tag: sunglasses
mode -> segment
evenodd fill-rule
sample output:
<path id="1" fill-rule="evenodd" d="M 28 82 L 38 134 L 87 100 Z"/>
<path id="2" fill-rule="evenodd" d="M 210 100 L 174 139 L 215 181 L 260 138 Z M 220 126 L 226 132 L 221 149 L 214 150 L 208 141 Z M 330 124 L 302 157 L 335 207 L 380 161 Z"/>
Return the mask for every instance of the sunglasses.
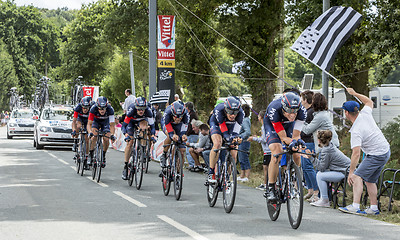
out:
<path id="1" fill-rule="evenodd" d="M 102 108 L 99 107 L 98 110 L 106 110 L 106 107 Z"/>
<path id="2" fill-rule="evenodd" d="M 83 109 L 88 110 L 90 108 L 88 107 L 82 107 Z"/>
<path id="3" fill-rule="evenodd" d="M 137 110 L 139 110 L 143 111 L 147 108 L 145 107 L 136 107 Z"/>
<path id="4" fill-rule="evenodd" d="M 299 109 L 298 108 L 294 108 L 293 110 L 293 108 L 283 107 L 283 110 L 287 113 L 291 114 L 292 113 L 297 113 Z"/>
<path id="5" fill-rule="evenodd" d="M 225 109 L 227 114 L 232 115 L 237 115 L 239 112 L 239 110 L 237 110 Z"/>

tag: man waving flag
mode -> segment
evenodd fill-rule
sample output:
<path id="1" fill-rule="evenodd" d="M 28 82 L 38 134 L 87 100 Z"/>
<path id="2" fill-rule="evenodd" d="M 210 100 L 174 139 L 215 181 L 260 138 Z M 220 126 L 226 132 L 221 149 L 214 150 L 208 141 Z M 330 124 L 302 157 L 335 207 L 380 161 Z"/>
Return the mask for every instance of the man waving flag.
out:
<path id="1" fill-rule="evenodd" d="M 350 7 L 335 6 L 325 12 L 312 23 L 300 36 L 295 42 L 291 48 L 293 50 L 301 55 L 326 72 L 330 70 L 336 55 L 340 48 L 358 26 L 363 16 Z"/>

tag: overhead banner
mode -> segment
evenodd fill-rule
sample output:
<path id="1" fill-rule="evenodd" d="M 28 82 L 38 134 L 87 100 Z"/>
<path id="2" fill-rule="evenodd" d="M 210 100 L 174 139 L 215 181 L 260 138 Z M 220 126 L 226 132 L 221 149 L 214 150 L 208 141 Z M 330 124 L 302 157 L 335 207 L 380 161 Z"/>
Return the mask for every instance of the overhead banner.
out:
<path id="1" fill-rule="evenodd" d="M 170 94 L 170 98 L 169 103 L 173 102 L 173 98 L 175 93 L 175 36 L 175 16 L 169 15 L 158 15 L 157 21 L 158 25 L 158 45 L 157 56 L 158 60 L 157 81 L 158 91 L 169 90 Z"/>

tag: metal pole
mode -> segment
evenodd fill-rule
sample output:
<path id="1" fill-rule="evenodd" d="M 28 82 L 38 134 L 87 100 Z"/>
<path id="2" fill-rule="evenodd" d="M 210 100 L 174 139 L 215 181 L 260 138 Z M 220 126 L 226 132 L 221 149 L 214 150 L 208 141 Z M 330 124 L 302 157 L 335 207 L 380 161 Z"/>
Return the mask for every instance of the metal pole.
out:
<path id="1" fill-rule="evenodd" d="M 322 94 L 326 97 L 327 101 L 329 99 L 328 95 L 329 96 L 328 90 L 329 88 L 329 79 L 327 74 L 323 71 L 322 72 Z M 330 0 L 323 0 L 323 12 L 327 11 L 330 7 Z"/>
<path id="2" fill-rule="evenodd" d="M 135 87 L 134 70 L 133 61 L 133 52 L 131 51 L 129 51 L 130 68 L 131 80 L 131 88 L 133 96 L 135 96 L 136 98 Z"/>
<path id="3" fill-rule="evenodd" d="M 156 56 L 157 52 L 156 53 L 157 45 L 157 0 L 149 0 L 149 95 L 148 99 L 155 94 L 156 90 L 156 83 L 157 75 L 156 77 L 157 69 L 157 60 Z"/>

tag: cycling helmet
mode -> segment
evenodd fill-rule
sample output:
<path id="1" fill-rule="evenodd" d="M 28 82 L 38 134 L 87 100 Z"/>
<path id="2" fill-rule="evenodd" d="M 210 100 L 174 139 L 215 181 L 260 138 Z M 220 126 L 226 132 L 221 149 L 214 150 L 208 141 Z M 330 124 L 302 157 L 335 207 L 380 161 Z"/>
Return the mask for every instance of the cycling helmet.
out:
<path id="1" fill-rule="evenodd" d="M 136 109 L 141 110 L 145 110 L 147 107 L 147 103 L 145 98 L 143 97 L 138 97 L 137 99 L 136 97 L 134 104 Z"/>
<path id="2" fill-rule="evenodd" d="M 182 116 L 185 114 L 185 110 L 184 106 L 181 102 L 177 101 L 176 101 L 171 104 L 171 111 L 173 115 L 174 116 L 178 118 L 184 117 Z"/>
<path id="3" fill-rule="evenodd" d="M 107 104 L 108 102 L 106 97 L 101 96 L 97 99 L 96 103 L 96 107 L 97 105 L 98 109 L 102 109 L 101 110 L 106 108 L 107 106 Z"/>
<path id="4" fill-rule="evenodd" d="M 81 99 L 81 104 L 83 108 L 89 108 L 91 106 L 92 98 L 89 96 L 87 96 Z"/>
<path id="5" fill-rule="evenodd" d="M 226 113 L 232 115 L 236 115 L 238 114 L 240 110 L 241 104 L 240 100 L 236 97 L 230 96 L 232 97 L 228 97 L 224 102 L 224 105 Z"/>
<path id="6" fill-rule="evenodd" d="M 301 101 L 300 102 L 300 97 L 296 94 L 292 92 L 288 92 L 283 95 L 281 99 L 281 102 L 283 110 L 288 113 L 297 113 L 300 107 Z"/>

